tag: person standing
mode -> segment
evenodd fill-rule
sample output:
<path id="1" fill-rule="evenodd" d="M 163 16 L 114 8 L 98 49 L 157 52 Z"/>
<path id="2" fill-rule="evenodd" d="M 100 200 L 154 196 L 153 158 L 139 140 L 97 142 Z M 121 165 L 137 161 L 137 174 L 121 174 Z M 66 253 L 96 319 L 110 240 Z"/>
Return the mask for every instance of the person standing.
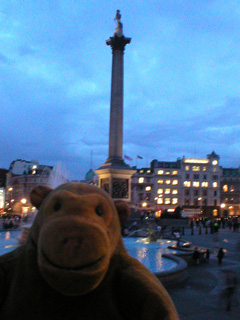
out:
<path id="1" fill-rule="evenodd" d="M 225 289 L 226 307 L 226 311 L 231 311 L 232 302 L 233 296 L 234 295 L 237 284 L 237 279 L 235 275 L 233 273 L 229 272 L 228 272 L 225 277 Z"/>
<path id="2" fill-rule="evenodd" d="M 224 256 L 224 253 L 223 248 L 220 248 L 218 252 L 217 259 L 218 257 L 218 261 L 219 267 L 222 263 L 222 260 Z"/>
<path id="3" fill-rule="evenodd" d="M 207 249 L 205 255 L 205 260 L 208 264 L 210 256 L 210 251 L 211 250 Z"/>

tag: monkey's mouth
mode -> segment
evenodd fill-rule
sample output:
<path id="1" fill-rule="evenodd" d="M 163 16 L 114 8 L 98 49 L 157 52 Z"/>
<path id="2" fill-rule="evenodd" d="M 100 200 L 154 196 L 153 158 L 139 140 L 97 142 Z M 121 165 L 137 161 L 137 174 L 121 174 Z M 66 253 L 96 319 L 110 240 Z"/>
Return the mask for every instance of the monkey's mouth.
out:
<path id="1" fill-rule="evenodd" d="M 48 256 L 43 252 L 45 251 L 41 251 L 41 254 L 45 261 L 50 265 L 57 269 L 68 271 L 76 272 L 77 271 L 82 271 L 82 270 L 91 268 L 98 265 L 105 257 L 106 256 L 105 254 L 103 255 L 99 258 L 93 261 L 83 265 L 80 265 L 72 267 L 68 267 L 60 265 L 57 264 L 50 260 Z"/>

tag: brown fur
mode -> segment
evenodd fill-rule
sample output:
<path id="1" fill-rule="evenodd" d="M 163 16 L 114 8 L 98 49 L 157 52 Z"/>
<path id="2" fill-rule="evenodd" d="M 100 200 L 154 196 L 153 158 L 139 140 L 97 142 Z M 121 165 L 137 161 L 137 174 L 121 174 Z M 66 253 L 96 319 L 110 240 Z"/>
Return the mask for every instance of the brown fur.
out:
<path id="1" fill-rule="evenodd" d="M 40 209 L 30 231 L 27 243 L 10 253 L 0 257 L 0 320 L 15 319 L 54 319 L 59 320 L 64 319 L 105 319 L 163 319 L 173 320 L 178 318 L 175 308 L 169 296 L 157 278 L 140 263 L 135 259 L 129 256 L 125 250 L 120 231 L 119 215 L 124 222 L 129 213 L 129 207 L 124 203 L 118 202 L 114 204 L 109 195 L 100 189 L 86 184 L 74 183 L 69 183 L 52 190 L 48 188 L 36 188 L 32 191 L 31 198 L 33 204 Z"/>

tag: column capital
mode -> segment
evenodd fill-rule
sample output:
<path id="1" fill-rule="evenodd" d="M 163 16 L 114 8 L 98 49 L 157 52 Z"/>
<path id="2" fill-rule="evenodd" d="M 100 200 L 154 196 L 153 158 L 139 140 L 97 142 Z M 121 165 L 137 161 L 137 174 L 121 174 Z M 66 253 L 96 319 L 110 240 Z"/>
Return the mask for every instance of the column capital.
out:
<path id="1" fill-rule="evenodd" d="M 128 45 L 131 41 L 131 38 L 127 38 L 123 36 L 119 37 L 116 35 L 112 36 L 114 37 L 110 37 L 107 41 L 106 39 L 106 44 L 111 46 L 112 50 L 113 51 L 117 50 L 121 50 L 123 52 L 127 43 Z"/>

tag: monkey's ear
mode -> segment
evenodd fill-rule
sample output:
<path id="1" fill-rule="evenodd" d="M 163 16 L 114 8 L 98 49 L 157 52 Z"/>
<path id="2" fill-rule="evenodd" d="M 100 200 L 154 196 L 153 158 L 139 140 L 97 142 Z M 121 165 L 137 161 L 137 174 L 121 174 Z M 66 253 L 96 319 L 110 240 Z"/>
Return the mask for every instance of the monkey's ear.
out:
<path id="1" fill-rule="evenodd" d="M 126 222 L 130 215 L 130 208 L 126 202 L 119 200 L 115 200 L 114 203 L 117 210 L 120 222 L 121 226 L 122 225 Z"/>
<path id="2" fill-rule="evenodd" d="M 30 194 L 31 203 L 32 203 L 38 210 L 41 205 L 43 201 L 47 196 L 53 189 L 49 187 L 41 185 L 33 188 Z"/>

